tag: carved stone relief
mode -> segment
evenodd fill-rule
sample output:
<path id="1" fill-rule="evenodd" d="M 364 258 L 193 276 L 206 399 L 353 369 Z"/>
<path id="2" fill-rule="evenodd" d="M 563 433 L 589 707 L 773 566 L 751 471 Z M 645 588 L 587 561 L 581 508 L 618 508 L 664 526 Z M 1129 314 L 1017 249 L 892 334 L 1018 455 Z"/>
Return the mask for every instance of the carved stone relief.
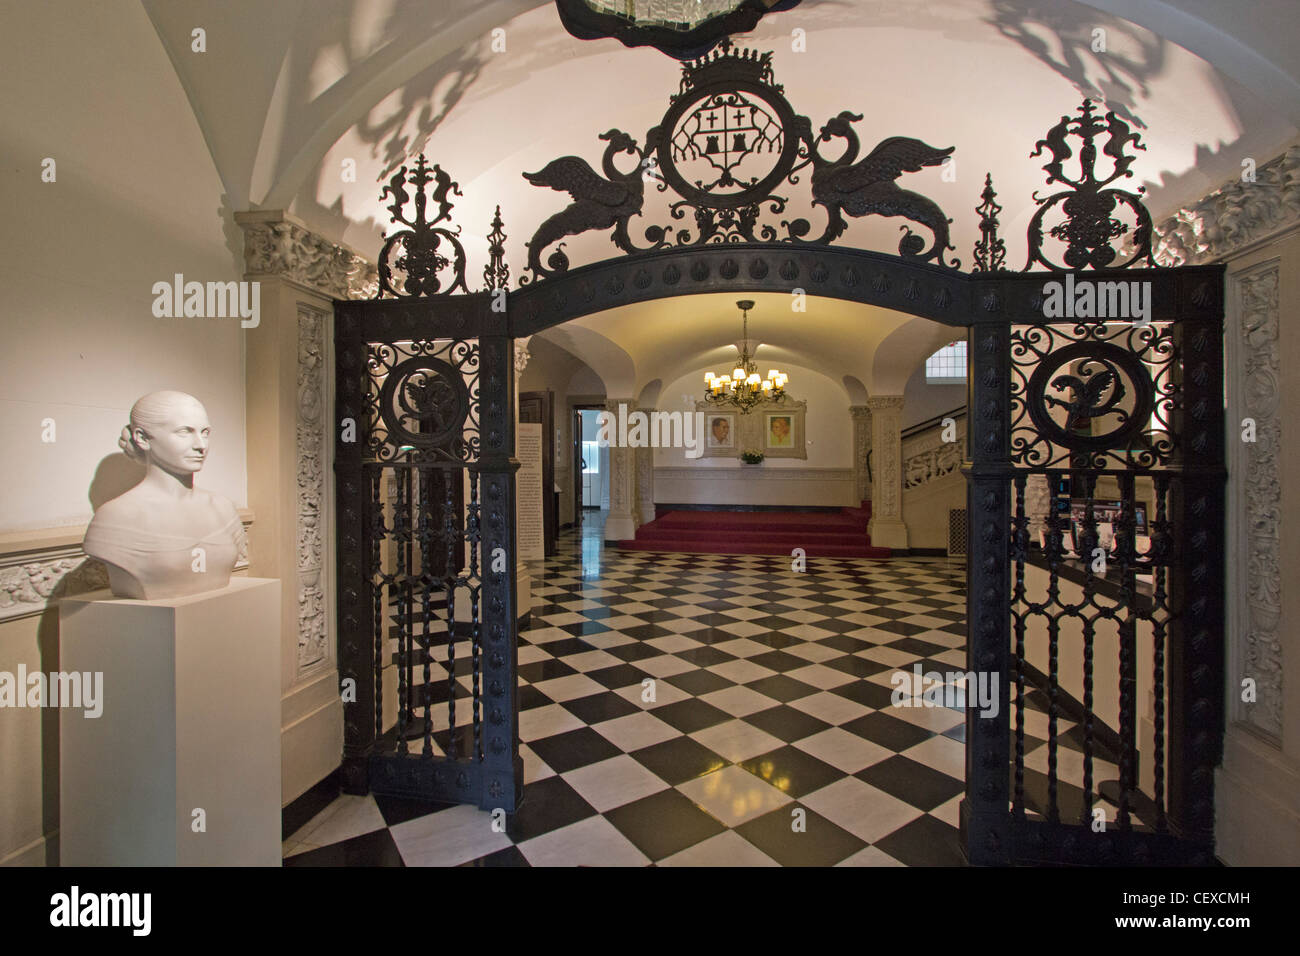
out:
<path id="1" fill-rule="evenodd" d="M 900 430 L 901 409 L 904 401 L 903 396 L 876 396 L 867 399 L 872 417 L 873 480 L 872 519 L 901 520 L 901 499 L 902 477 Z"/>
<path id="2" fill-rule="evenodd" d="M 1300 144 L 1295 144 L 1280 156 L 1256 169 L 1254 181 L 1233 180 L 1217 191 L 1182 209 L 1156 226 L 1156 258 L 1164 265 L 1194 265 L 1224 259 L 1284 229 L 1295 226 L 1300 218 Z"/>
<path id="3" fill-rule="evenodd" d="M 324 507 L 326 447 L 324 430 L 326 396 L 324 338 L 325 316 L 317 311 L 299 305 L 298 315 L 297 411 L 296 432 L 297 471 L 297 530 L 298 674 L 327 659 L 329 655 L 327 601 L 328 583 L 325 564 L 326 518 Z"/>
<path id="4" fill-rule="evenodd" d="M 1242 442 L 1246 468 L 1239 488 L 1244 500 L 1245 525 L 1237 539 L 1243 552 L 1233 556 L 1245 570 L 1245 636 L 1243 677 L 1253 678 L 1257 686 L 1257 703 L 1240 707 L 1240 718 L 1268 734 L 1280 738 L 1282 727 L 1282 636 L 1279 631 L 1281 612 L 1279 549 L 1281 514 L 1281 479 L 1278 453 L 1281 436 L 1278 336 L 1279 308 L 1279 263 L 1275 260 L 1260 268 L 1236 277 L 1240 305 L 1239 326 L 1229 332 L 1237 337 L 1241 357 L 1239 366 L 1241 395 L 1245 414 L 1256 422 L 1256 442 Z"/>
<path id="5" fill-rule="evenodd" d="M 107 570 L 102 563 L 91 558 L 77 545 L 43 549 L 39 551 L 0 557 L 0 622 L 41 613 L 52 606 L 52 602 L 64 597 L 108 588 Z M 247 569 L 248 563 L 246 533 L 243 546 L 236 560 L 235 570 Z"/>
<path id="6" fill-rule="evenodd" d="M 277 276 L 310 287 L 329 298 L 348 299 L 373 298 L 378 291 L 378 275 L 376 266 L 358 254 L 311 232 L 304 226 L 284 216 L 260 213 L 236 213 L 236 220 L 244 232 L 244 254 L 246 274 L 250 277 Z"/>
<path id="7" fill-rule="evenodd" d="M 1277 740 L 1282 733 L 1283 651 L 1280 623 L 1280 466 L 1277 455 L 1281 435 L 1278 333 L 1279 309 L 1279 263 L 1274 259 L 1229 278 L 1235 288 L 1236 322 L 1227 329 L 1229 364 L 1227 373 L 1236 406 L 1256 421 L 1256 442 L 1229 442 L 1234 456 L 1228 467 L 1235 474 L 1233 498 L 1229 503 L 1230 522 L 1241 525 L 1228 563 L 1234 577 L 1230 600 L 1236 602 L 1234 624 L 1229 636 L 1237 665 L 1256 681 L 1258 697 L 1254 704 L 1242 704 L 1239 694 L 1230 695 L 1234 716 Z M 1225 260 L 1300 225 L 1300 143 L 1256 169 L 1253 181 L 1236 178 L 1213 193 L 1183 208 L 1156 226 L 1156 257 L 1163 265 L 1193 265 Z"/>
<path id="8" fill-rule="evenodd" d="M 850 406 L 850 412 L 853 424 L 853 437 L 854 459 L 853 468 L 855 484 L 855 501 L 859 502 L 869 500 L 872 494 L 871 483 L 868 478 L 867 457 L 871 449 L 871 409 L 865 406 Z"/>
<path id="9" fill-rule="evenodd" d="M 610 517 L 634 517 L 635 476 L 634 449 L 611 443 L 609 448 L 610 476 L 609 490 L 610 510 Z M 620 404 L 626 405 L 628 415 L 635 409 L 635 403 L 630 399 L 611 399 L 606 401 L 606 409 L 616 415 Z"/>

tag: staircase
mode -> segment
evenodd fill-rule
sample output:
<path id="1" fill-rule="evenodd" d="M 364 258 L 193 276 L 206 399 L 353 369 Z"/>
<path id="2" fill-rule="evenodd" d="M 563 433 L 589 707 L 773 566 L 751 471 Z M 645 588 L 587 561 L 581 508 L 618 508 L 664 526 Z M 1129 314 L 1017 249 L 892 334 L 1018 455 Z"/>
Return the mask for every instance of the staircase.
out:
<path id="1" fill-rule="evenodd" d="M 867 528 L 871 513 L 870 502 L 864 502 L 861 508 L 846 507 L 835 513 L 817 512 L 670 511 L 638 528 L 635 539 L 619 542 L 618 547 L 629 550 L 722 554 L 791 555 L 794 548 L 802 548 L 807 557 L 830 557 L 888 559 L 891 554 L 890 549 L 871 546 Z"/>

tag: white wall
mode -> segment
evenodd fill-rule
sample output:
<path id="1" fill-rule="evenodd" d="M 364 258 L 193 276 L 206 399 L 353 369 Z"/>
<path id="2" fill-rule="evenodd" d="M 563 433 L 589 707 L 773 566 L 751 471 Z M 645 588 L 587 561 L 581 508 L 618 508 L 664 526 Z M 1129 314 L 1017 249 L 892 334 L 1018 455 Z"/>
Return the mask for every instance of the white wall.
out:
<path id="1" fill-rule="evenodd" d="M 0 59 L 5 65 L 4 95 L 0 97 L 0 205 L 6 217 L 0 240 L 4 343 L 0 350 L 0 447 L 4 447 L 0 525 L 10 551 L 31 547 L 44 528 L 78 526 L 92 517 L 91 482 L 98 502 L 121 493 L 140 476 L 119 453 L 117 439 L 136 398 L 166 386 L 193 392 L 208 409 L 213 431 L 211 457 L 198 483 L 246 506 L 243 351 L 238 320 L 159 319 L 152 316 L 152 285 L 178 273 L 198 282 L 239 280 L 241 240 L 228 222 L 221 183 L 174 71 L 139 3 L 48 2 L 5 4 L 0 34 Z M 0 711 L 0 862 L 39 864 L 53 859 L 58 816 L 58 712 Z M 57 615 L 53 609 L 0 622 L 0 670 L 52 670 L 58 667 Z M 55 159 L 56 182 L 42 182 L 42 161 Z M 55 442 L 41 441 L 45 418 L 53 419 Z"/>
<path id="2" fill-rule="evenodd" d="M 941 414 L 965 405 L 967 400 L 967 388 L 966 384 L 952 385 L 931 385 L 926 382 L 925 366 L 922 362 L 907 381 L 904 391 L 904 403 L 900 418 L 900 426 L 903 430 Z"/>
<path id="3" fill-rule="evenodd" d="M 790 398 L 807 401 L 805 424 L 807 459 L 767 458 L 760 466 L 744 466 L 735 458 L 687 458 L 683 448 L 655 449 L 655 502 L 672 503 L 852 506 L 852 429 L 848 395 L 842 384 L 816 371 L 798 366 L 781 366 L 790 376 Z M 702 366 L 668 383 L 660 393 L 659 411 L 694 411 L 694 402 L 703 398 L 704 373 L 718 368 Z"/>
<path id="4" fill-rule="evenodd" d="M 195 393 L 209 410 L 213 431 L 211 457 L 198 482 L 246 505 L 241 331 L 237 319 L 157 319 L 152 314 L 152 285 L 179 273 L 198 281 L 238 279 L 237 260 L 223 232 L 223 189 L 183 92 L 150 22 L 138 4 L 52 0 L 38 4 L 6 4 L 0 47 L 6 78 L 0 105 L 0 204 L 7 220 L 0 236 L 0 275 L 4 284 L 4 348 L 0 350 L 0 447 L 6 448 L 5 493 L 0 500 L 0 532 L 84 523 L 93 513 L 87 491 L 98 469 L 120 470 L 117 440 L 135 398 L 169 386 Z M 41 182 L 42 160 L 55 159 L 57 182 Z M 41 442 L 43 418 L 56 422 L 56 442 Z M 116 495 L 130 485 L 130 471 L 107 482 Z"/>

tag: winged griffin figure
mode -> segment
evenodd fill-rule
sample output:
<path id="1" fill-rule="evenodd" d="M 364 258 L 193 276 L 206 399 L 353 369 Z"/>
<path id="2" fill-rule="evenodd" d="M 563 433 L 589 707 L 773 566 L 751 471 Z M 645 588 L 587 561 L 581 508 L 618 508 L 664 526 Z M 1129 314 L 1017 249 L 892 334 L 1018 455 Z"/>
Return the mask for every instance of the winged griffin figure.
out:
<path id="1" fill-rule="evenodd" d="M 895 181 L 905 172 L 917 172 L 924 167 L 939 165 L 954 151 L 954 147 L 939 149 L 911 137 L 890 137 L 879 143 L 871 153 L 859 161 L 860 140 L 850 124 L 862 120 L 863 116 L 845 110 L 820 129 L 819 141 L 828 142 L 834 137 L 843 137 L 849 143 L 842 157 L 828 162 L 814 149 L 811 153 L 813 168 L 810 182 L 815 204 L 827 208 L 830 220 L 820 242 L 831 242 L 848 228 L 842 213 L 855 217 L 874 215 L 906 218 L 929 228 L 935 237 L 932 246 L 925 250 L 924 240 L 905 225 L 906 234 L 899 244 L 899 254 L 935 260 L 942 265 L 944 252 L 955 247 L 949 244 L 949 219 L 933 201 L 922 195 L 899 187 Z"/>
<path id="2" fill-rule="evenodd" d="M 1072 398 L 1068 401 L 1044 394 L 1043 400 L 1046 405 L 1064 407 L 1068 413 L 1064 428 L 1067 432 L 1071 432 L 1093 418 L 1097 418 L 1110 413 L 1124 397 L 1126 391 L 1115 368 L 1103 360 L 1092 360 L 1102 367 L 1094 371 L 1080 368 L 1080 375 L 1060 375 L 1052 380 L 1051 386 L 1058 391 L 1070 389 Z M 1109 397 L 1103 403 L 1103 397 L 1113 384 Z M 1120 411 L 1121 420 L 1127 419 L 1127 415 Z"/>
<path id="3" fill-rule="evenodd" d="M 540 172 L 523 174 L 530 183 L 570 194 L 575 202 L 545 220 L 528 243 L 528 268 L 536 279 L 565 272 L 569 265 L 561 244 L 548 259 L 546 269 L 541 264 L 542 251 L 563 237 L 615 227 L 613 241 L 624 249 L 619 238 L 626 239 L 628 220 L 641 211 L 644 199 L 644 178 L 641 163 L 629 173 L 620 172 L 614 165 L 614 157 L 622 152 L 642 156 L 633 137 L 616 129 L 612 129 L 598 137 L 608 142 L 602 161 L 603 177 L 584 160 L 575 156 L 564 156 L 551 161 Z"/>

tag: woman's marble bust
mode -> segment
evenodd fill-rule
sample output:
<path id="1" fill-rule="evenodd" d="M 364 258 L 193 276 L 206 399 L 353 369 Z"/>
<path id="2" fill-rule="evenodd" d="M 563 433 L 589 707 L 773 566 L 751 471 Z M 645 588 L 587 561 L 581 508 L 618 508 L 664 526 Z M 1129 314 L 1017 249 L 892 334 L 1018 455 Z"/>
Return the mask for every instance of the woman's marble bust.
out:
<path id="1" fill-rule="evenodd" d="M 106 564 L 114 596 L 149 600 L 190 595 L 226 587 L 244 539 L 243 525 L 233 504 L 225 498 L 194 487 L 194 475 L 202 468 L 208 452 L 210 427 L 204 406 L 193 396 L 177 391 L 156 391 L 137 400 L 130 413 L 130 422 L 122 431 L 118 444 L 129 458 L 145 463 L 146 475 L 137 485 L 101 506 L 88 526 L 83 545 L 86 554 Z"/>

